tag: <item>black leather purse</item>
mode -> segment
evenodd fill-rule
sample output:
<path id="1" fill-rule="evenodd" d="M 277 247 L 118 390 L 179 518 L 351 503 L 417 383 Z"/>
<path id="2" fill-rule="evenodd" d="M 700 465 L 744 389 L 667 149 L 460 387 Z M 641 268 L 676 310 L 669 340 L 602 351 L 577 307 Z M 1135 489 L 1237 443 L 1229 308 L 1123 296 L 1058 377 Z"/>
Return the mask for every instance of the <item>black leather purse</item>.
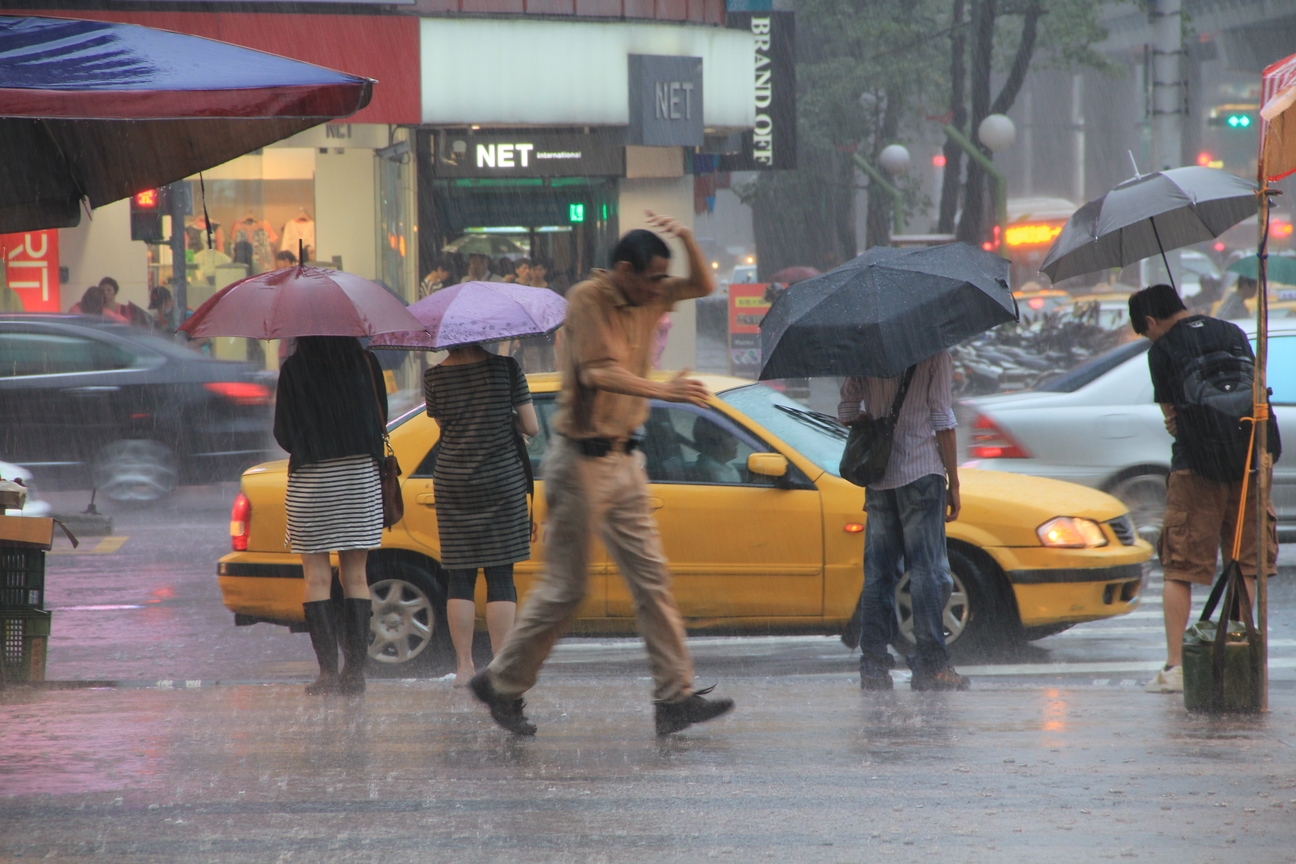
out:
<path id="1" fill-rule="evenodd" d="M 916 365 L 907 368 L 893 402 L 889 415 L 881 418 L 863 417 L 849 425 L 849 434 L 839 466 L 840 475 L 854 485 L 866 487 L 881 480 L 887 469 L 892 448 L 894 431 L 906 394 L 916 369 Z"/>

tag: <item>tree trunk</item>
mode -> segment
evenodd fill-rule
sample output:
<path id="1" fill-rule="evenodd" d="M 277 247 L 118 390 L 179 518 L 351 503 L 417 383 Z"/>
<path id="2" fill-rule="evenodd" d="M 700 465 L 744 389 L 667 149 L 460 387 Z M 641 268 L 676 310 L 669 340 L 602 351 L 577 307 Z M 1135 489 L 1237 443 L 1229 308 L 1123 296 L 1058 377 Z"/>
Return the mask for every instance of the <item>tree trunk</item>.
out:
<path id="1" fill-rule="evenodd" d="M 874 182 L 870 178 L 866 222 L 866 248 L 889 245 L 893 211 L 896 204 L 888 194 L 881 190 L 873 188 Z M 864 157 L 880 170 L 879 159 L 881 151 L 884 147 L 893 142 L 897 134 L 903 108 L 903 98 L 892 98 L 888 95 L 880 129 L 874 139 L 871 152 Z"/>
<path id="2" fill-rule="evenodd" d="M 990 112 L 990 83 L 993 49 L 994 26 L 996 15 L 995 0 L 973 0 L 971 17 L 972 43 L 970 63 L 970 91 L 971 113 L 968 134 L 978 148 L 988 155 L 988 151 L 976 139 L 979 124 Z M 987 240 L 986 208 L 987 175 L 975 162 L 969 161 L 965 188 L 963 212 L 956 232 L 958 239 L 978 246 Z"/>
<path id="3" fill-rule="evenodd" d="M 967 115 L 964 92 L 965 86 L 967 38 L 964 26 L 964 0 L 954 0 L 951 27 L 951 55 L 950 78 L 951 88 L 950 111 L 950 125 L 962 131 L 966 129 Z M 963 155 L 962 149 L 947 137 L 943 146 L 944 164 L 937 231 L 946 234 L 953 233 L 958 206 Z"/>

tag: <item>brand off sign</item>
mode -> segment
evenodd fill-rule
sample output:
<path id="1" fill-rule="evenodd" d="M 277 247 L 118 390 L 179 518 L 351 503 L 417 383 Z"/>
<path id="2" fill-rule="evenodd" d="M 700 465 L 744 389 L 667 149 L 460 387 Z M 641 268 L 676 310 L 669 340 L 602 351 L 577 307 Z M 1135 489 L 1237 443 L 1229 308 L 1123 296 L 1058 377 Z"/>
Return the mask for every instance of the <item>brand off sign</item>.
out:
<path id="1" fill-rule="evenodd" d="M 60 312 L 58 230 L 52 230 L 0 235 L 0 247 L 8 287 L 17 293 L 23 304 L 23 310 L 29 312 Z"/>

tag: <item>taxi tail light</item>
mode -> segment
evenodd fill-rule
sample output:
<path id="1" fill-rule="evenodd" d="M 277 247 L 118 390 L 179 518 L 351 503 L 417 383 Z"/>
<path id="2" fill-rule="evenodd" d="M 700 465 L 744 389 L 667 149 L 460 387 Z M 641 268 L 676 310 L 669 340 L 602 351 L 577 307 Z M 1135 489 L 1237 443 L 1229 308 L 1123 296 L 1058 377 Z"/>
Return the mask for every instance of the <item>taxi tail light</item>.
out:
<path id="1" fill-rule="evenodd" d="M 978 414 L 972 426 L 969 455 L 975 458 L 989 459 L 994 458 L 1017 458 L 1021 459 L 1032 458 L 1031 454 L 1005 431 L 984 414 Z"/>
<path id="2" fill-rule="evenodd" d="M 205 389 L 233 402 L 238 405 L 265 405 L 270 403 L 272 395 L 270 389 L 260 383 L 224 381 L 226 382 L 209 382 L 202 385 Z"/>
<path id="3" fill-rule="evenodd" d="M 240 491 L 234 500 L 231 510 L 230 527 L 231 546 L 234 551 L 247 551 L 250 530 L 251 508 L 250 500 Z"/>

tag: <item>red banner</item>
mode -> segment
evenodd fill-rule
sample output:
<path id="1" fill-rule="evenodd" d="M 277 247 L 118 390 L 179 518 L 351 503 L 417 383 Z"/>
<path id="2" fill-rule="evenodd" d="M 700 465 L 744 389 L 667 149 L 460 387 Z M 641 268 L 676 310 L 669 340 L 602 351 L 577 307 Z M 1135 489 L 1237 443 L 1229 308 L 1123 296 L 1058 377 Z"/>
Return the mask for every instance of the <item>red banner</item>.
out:
<path id="1" fill-rule="evenodd" d="M 7 286 L 17 293 L 23 304 L 24 312 L 61 312 L 59 281 L 58 229 L 0 235 L 0 251 L 3 257 Z"/>

